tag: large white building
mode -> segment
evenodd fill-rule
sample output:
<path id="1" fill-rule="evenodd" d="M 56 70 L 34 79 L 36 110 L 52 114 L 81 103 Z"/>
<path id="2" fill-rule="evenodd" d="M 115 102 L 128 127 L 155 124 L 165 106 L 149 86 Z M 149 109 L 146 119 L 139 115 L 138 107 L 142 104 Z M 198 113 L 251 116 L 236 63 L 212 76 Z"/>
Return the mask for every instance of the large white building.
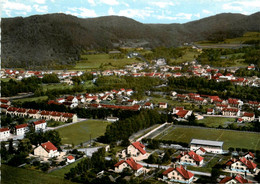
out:
<path id="1" fill-rule="evenodd" d="M 25 135 L 25 133 L 29 130 L 28 125 L 26 122 L 25 124 L 23 124 L 15 126 L 16 131 L 16 135 Z"/>
<path id="2" fill-rule="evenodd" d="M 10 129 L 8 128 L 0 128 L 0 139 L 4 139 L 9 137 L 10 135 Z"/>
<path id="3" fill-rule="evenodd" d="M 207 151 L 208 152 L 220 154 L 224 153 L 223 152 L 223 147 L 222 149 L 224 142 L 220 141 L 203 140 L 197 139 L 192 139 L 190 143 L 190 150 L 196 151 L 197 150 L 201 147 Z"/>

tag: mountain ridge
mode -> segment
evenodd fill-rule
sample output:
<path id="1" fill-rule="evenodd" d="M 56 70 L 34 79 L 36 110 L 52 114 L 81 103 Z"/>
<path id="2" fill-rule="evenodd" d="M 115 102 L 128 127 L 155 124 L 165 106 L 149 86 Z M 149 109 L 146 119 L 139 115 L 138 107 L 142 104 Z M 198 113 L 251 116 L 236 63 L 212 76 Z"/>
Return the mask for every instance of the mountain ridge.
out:
<path id="1" fill-rule="evenodd" d="M 152 47 L 164 46 L 169 47 L 174 46 L 178 46 L 185 42 L 191 42 L 205 40 L 220 34 L 230 37 L 242 35 L 246 31 L 260 31 L 259 25 L 256 21 L 260 19 L 260 12 L 250 15 L 225 13 L 182 24 L 144 24 L 133 19 L 120 16 L 106 16 L 94 18 L 79 18 L 71 15 L 61 14 L 55 14 L 35 15 L 25 18 L 21 17 L 7 18 L 2 19 L 2 66 L 7 67 L 28 67 L 32 65 L 39 66 L 55 64 L 65 65 L 68 64 L 73 64 L 78 60 L 82 50 L 112 48 L 116 46 L 135 46 Z"/>

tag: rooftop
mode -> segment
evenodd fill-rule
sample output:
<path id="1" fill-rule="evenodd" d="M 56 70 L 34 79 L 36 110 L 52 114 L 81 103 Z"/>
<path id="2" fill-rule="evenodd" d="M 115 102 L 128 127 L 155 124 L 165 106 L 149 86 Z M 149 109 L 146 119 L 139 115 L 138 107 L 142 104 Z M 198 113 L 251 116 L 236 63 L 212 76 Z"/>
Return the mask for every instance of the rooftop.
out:
<path id="1" fill-rule="evenodd" d="M 219 141 L 215 141 L 207 140 L 193 139 L 192 139 L 190 143 L 191 144 L 207 145 L 212 146 L 218 146 L 222 147 L 224 143 L 225 142 Z"/>

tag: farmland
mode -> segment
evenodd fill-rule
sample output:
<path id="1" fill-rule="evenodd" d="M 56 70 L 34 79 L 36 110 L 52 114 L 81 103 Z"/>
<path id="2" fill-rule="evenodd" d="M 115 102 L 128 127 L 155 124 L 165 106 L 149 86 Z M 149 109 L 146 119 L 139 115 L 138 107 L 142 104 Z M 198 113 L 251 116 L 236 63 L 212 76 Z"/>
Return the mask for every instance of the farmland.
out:
<path id="1" fill-rule="evenodd" d="M 200 139 L 213 140 L 220 141 L 224 141 L 224 149 L 228 149 L 229 147 L 253 149 L 260 150 L 260 134 L 256 133 L 237 131 L 230 130 L 216 129 L 202 128 L 180 127 L 172 127 L 159 135 L 154 139 L 165 140 L 170 140 L 189 143 L 193 138 Z"/>
<path id="2" fill-rule="evenodd" d="M 52 184 L 56 183 L 61 184 L 72 184 L 75 182 L 71 182 L 60 177 L 36 171 L 19 168 L 9 166 L 5 165 L 1 165 L 1 183 L 4 184 Z"/>
<path id="3" fill-rule="evenodd" d="M 81 56 L 81 60 L 77 62 L 76 66 L 73 68 L 77 70 L 96 69 L 112 69 L 121 68 L 128 64 L 139 62 L 140 62 L 133 58 L 126 58 L 126 57 L 122 59 L 111 59 L 109 58 L 109 54 L 94 54 L 90 55 L 83 55 Z"/>
<path id="4" fill-rule="evenodd" d="M 109 123 L 110 122 L 102 121 L 92 120 L 89 120 L 81 122 L 68 126 L 70 127 L 65 127 L 58 129 L 58 131 L 60 134 L 62 141 L 63 144 L 73 144 L 77 145 L 79 144 L 90 140 L 90 135 L 91 137 L 91 139 L 96 138 L 104 134 L 106 127 Z"/>

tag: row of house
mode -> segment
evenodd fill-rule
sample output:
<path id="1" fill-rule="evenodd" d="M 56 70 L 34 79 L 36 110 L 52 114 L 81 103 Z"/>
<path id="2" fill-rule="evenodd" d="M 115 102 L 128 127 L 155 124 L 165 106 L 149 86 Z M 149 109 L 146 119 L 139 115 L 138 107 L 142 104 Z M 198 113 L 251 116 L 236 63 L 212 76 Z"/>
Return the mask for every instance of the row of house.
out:
<path id="1" fill-rule="evenodd" d="M 76 122 L 77 120 L 77 115 L 72 113 L 68 113 L 52 111 L 48 111 L 42 110 L 44 111 L 34 109 L 30 109 L 20 108 L 10 106 L 6 108 L 2 108 L 2 113 L 3 112 L 10 115 L 15 116 L 27 117 L 37 119 L 41 119 L 59 121 L 65 122 L 69 121 Z M 2 107 L 2 105 L 0 106 Z"/>

